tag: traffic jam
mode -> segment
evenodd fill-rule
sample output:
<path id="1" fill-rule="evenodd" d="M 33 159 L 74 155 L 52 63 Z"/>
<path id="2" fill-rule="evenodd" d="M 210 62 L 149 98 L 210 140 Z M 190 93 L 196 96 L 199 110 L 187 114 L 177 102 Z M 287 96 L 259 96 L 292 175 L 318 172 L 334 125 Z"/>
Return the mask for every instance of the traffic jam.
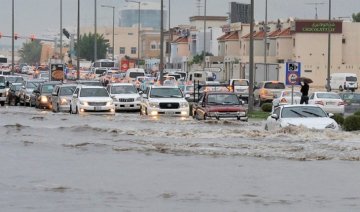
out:
<path id="1" fill-rule="evenodd" d="M 147 73 L 143 68 L 130 68 L 125 71 L 121 71 L 116 68 L 114 62 L 110 60 L 100 60 L 89 69 L 79 69 L 79 80 L 77 80 L 77 70 L 69 70 L 62 64 L 56 61 L 49 64 L 36 67 L 27 66 L 17 67 L 15 75 L 4 69 L 0 78 L 0 105 L 34 107 L 40 110 L 49 110 L 55 113 L 60 112 L 74 114 L 95 114 L 114 115 L 118 112 L 136 112 L 143 116 L 157 117 L 162 116 L 172 116 L 185 118 L 192 117 L 198 120 L 206 120 L 211 119 L 220 120 L 231 119 L 247 122 L 249 118 L 248 111 L 249 83 L 248 79 L 232 79 L 225 83 L 221 83 L 215 79 L 213 74 L 188 73 L 177 69 L 164 69 L 162 86 L 159 73 Z M 360 93 L 353 92 L 357 87 L 357 78 L 353 76 L 350 80 L 356 82 L 356 86 L 346 88 L 336 92 L 315 91 L 311 93 L 307 91 L 303 100 L 304 92 L 279 81 L 266 81 L 257 83 L 254 88 L 254 101 L 256 110 L 260 110 L 264 104 L 271 104 L 271 111 L 265 121 L 264 130 L 276 127 L 297 126 L 302 125 L 310 128 L 339 130 L 339 125 L 331 118 L 336 114 L 350 114 L 360 109 Z M 308 78 L 300 78 L 300 82 L 295 82 L 302 86 L 310 84 L 312 80 Z M 294 76 L 290 73 L 288 79 L 293 80 Z"/>

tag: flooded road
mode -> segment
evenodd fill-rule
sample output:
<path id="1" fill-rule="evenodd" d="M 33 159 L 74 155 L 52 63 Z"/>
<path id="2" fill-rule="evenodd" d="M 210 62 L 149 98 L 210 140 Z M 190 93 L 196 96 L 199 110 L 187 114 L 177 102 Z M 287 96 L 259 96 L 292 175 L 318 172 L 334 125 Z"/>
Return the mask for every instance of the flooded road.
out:
<path id="1" fill-rule="evenodd" d="M 264 131 L 263 121 L 240 122 L 234 121 L 198 121 L 191 118 L 184 120 L 164 117 L 157 119 L 141 117 L 136 113 L 118 113 L 115 117 L 99 116 L 81 116 L 37 110 L 23 107 L 0 107 L 0 205 L 3 211 L 290 211 L 360 211 L 360 132 L 348 132 L 318 131 L 301 128 L 287 128 L 271 132 Z"/>

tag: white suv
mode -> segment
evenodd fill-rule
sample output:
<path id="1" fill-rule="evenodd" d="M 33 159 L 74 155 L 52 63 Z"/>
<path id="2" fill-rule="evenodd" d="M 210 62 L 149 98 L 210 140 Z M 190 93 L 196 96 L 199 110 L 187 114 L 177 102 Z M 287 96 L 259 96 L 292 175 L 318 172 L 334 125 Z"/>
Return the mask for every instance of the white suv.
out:
<path id="1" fill-rule="evenodd" d="M 113 83 L 115 84 L 111 84 L 107 85 L 107 89 L 114 102 L 116 111 L 117 110 L 139 110 L 140 108 L 140 101 L 141 99 L 139 94 L 137 90 L 133 84 L 129 83 Z"/>
<path id="2" fill-rule="evenodd" d="M 140 114 L 143 115 L 152 115 L 150 116 L 165 115 L 188 117 L 189 115 L 189 105 L 185 98 L 185 97 L 181 90 L 176 86 L 149 86 L 143 95 L 141 102 Z"/>

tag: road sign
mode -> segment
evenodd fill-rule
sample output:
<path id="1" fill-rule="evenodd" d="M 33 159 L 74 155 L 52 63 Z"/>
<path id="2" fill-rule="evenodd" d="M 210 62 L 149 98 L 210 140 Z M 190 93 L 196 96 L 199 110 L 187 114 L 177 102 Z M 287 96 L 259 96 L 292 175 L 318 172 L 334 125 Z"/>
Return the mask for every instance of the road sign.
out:
<path id="1" fill-rule="evenodd" d="M 287 62 L 286 65 L 286 85 L 300 85 L 300 81 L 298 80 L 301 76 L 301 63 L 297 62 Z"/>

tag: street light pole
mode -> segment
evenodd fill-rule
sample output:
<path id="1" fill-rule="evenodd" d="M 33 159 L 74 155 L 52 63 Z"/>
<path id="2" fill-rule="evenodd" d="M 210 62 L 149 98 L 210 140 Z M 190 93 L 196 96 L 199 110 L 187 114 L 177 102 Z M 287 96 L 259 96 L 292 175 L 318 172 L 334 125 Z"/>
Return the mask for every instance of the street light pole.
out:
<path id="1" fill-rule="evenodd" d="M 268 80 L 268 76 L 267 59 L 267 27 L 268 23 L 267 16 L 267 10 L 268 2 L 269 1 L 265 0 L 265 14 L 264 31 L 264 70 L 265 72 L 266 80 Z"/>
<path id="2" fill-rule="evenodd" d="M 330 85 L 330 74 L 331 58 L 331 35 L 330 28 L 329 26 L 328 31 L 328 53 L 327 70 L 327 91 L 329 92 L 331 90 Z M 329 15 L 328 19 L 329 25 L 330 26 L 331 18 L 331 0 L 329 0 Z"/>
<path id="3" fill-rule="evenodd" d="M 77 78 L 79 81 L 80 77 L 80 66 L 79 68 L 80 64 L 80 41 L 79 43 L 80 39 L 80 0 L 78 0 L 78 6 L 77 23 L 77 51 L 76 49 L 77 53 Z"/>
<path id="4" fill-rule="evenodd" d="M 254 0 L 251 0 L 250 17 L 250 41 L 249 60 L 249 88 L 248 107 L 248 112 L 252 112 L 254 107 L 254 99 L 253 95 L 254 83 L 253 69 L 254 55 L 254 42 L 253 38 L 254 30 Z"/>
<path id="5" fill-rule="evenodd" d="M 112 60 L 115 61 L 114 56 L 115 53 L 114 48 L 115 50 L 114 41 L 114 23 L 115 15 L 114 17 L 115 10 L 115 6 L 103 5 L 101 5 L 101 7 L 112 8 L 113 12 L 113 16 L 112 29 L 112 48 L 113 46 L 112 51 Z"/>
<path id="6" fill-rule="evenodd" d="M 127 2 L 137 3 L 138 5 L 138 42 L 137 57 L 138 58 L 137 61 L 137 67 L 139 68 L 140 52 L 140 20 L 141 22 L 140 18 L 141 4 L 141 2 L 140 1 L 130 0 L 124 0 Z"/>
<path id="7" fill-rule="evenodd" d="M 63 35 L 62 28 L 62 0 L 60 0 L 60 56 L 61 62 L 63 62 L 62 51 L 62 46 L 63 48 L 62 41 L 62 33 Z"/>
<path id="8" fill-rule="evenodd" d="M 161 13 L 160 30 L 160 62 L 159 66 L 160 76 L 160 84 L 163 85 L 163 75 L 164 63 L 163 59 L 164 55 L 164 33 L 163 35 L 164 28 L 163 5 L 163 0 L 161 0 Z"/>
<path id="9" fill-rule="evenodd" d="M 168 25 L 169 35 L 168 40 L 169 38 L 169 43 L 167 47 L 168 55 L 168 67 L 170 67 L 170 63 L 171 49 L 171 44 L 170 44 L 172 40 L 171 26 L 170 23 L 171 19 L 170 21 L 171 13 L 171 0 L 168 0 Z"/>
<path id="10" fill-rule="evenodd" d="M 97 0 L 94 0 L 94 63 L 97 59 Z"/>
<path id="11" fill-rule="evenodd" d="M 11 71 L 14 75 L 15 70 L 14 67 L 14 50 L 15 52 L 14 47 L 14 35 L 15 37 L 14 28 L 14 0 L 12 0 L 12 66 L 11 64 L 12 68 Z"/>
<path id="12" fill-rule="evenodd" d="M 204 3 L 204 36 L 203 34 L 204 39 L 203 46 L 204 44 L 203 53 L 203 69 L 205 69 L 206 64 L 205 60 L 206 52 L 205 54 L 206 50 L 206 13 L 207 5 L 207 1 L 205 0 Z"/>

